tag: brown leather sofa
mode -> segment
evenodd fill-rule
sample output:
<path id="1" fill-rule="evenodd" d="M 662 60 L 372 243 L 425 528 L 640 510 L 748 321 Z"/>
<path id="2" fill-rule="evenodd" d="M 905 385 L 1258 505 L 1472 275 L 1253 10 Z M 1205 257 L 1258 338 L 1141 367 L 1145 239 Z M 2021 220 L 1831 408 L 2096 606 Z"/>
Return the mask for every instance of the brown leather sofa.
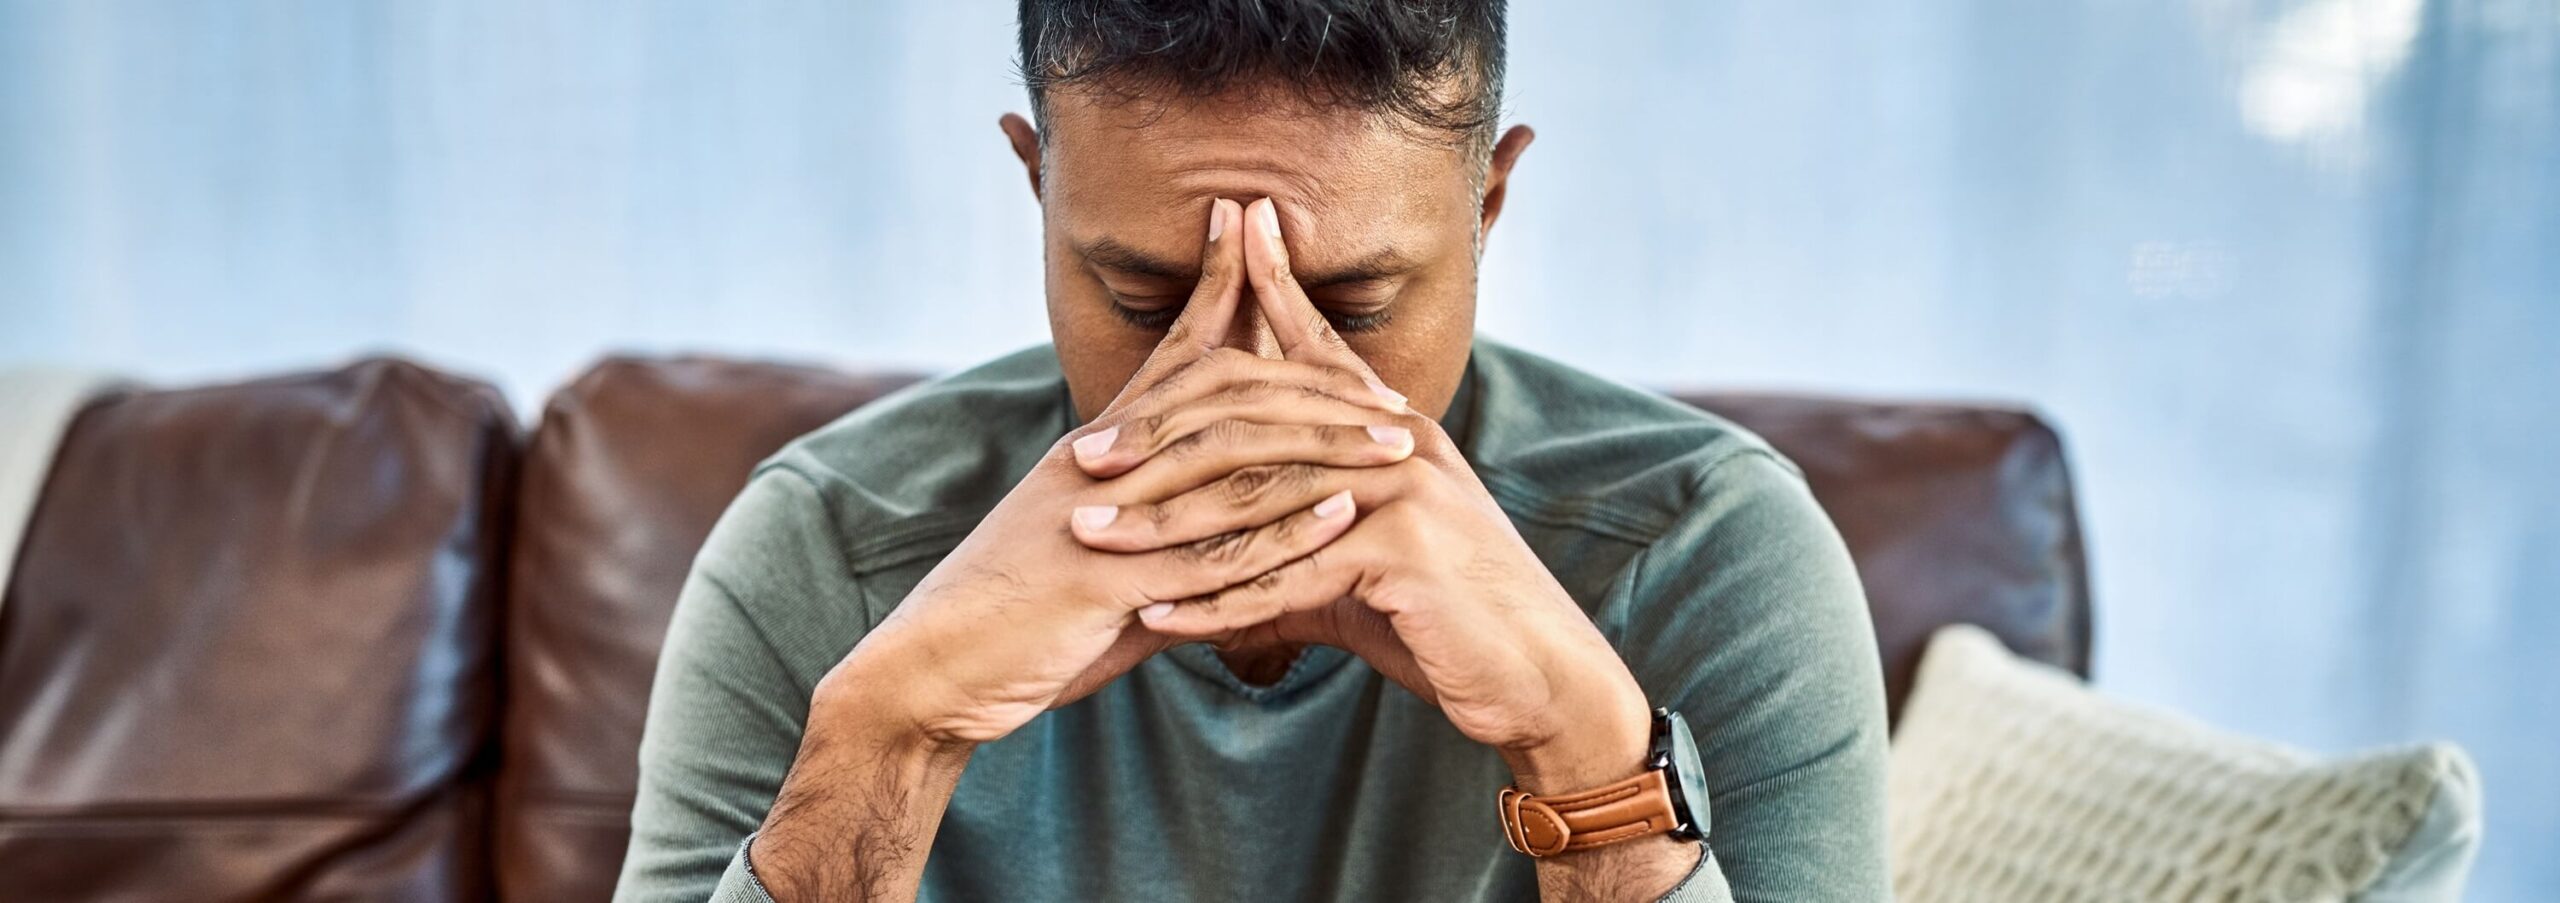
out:
<path id="1" fill-rule="evenodd" d="M 221 387 L 122 392 L 88 404 L 73 422 L 45 486 L 0 612 L 0 898 L 11 900 L 604 900 L 624 847 L 639 733 L 657 648 L 688 560 L 753 464 L 786 441 L 911 380 L 910 376 L 857 376 L 812 368 L 707 358 L 605 360 L 552 397 L 529 436 L 490 387 L 396 359 Z M 2081 536 L 2059 440 L 2034 414 L 2006 408 L 1698 393 L 1681 397 L 1760 431 L 1800 464 L 1846 536 L 1866 582 L 1897 708 L 1926 635 L 1949 622 L 1984 624 L 2021 653 L 2086 674 L 2090 621 Z"/>

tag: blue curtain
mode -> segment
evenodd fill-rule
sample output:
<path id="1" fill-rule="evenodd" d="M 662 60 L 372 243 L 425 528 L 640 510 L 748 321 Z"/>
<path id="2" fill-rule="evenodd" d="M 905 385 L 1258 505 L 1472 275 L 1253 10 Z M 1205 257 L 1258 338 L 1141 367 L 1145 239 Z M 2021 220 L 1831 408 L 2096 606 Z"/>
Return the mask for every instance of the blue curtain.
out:
<path id="1" fill-rule="evenodd" d="M 2476 900 L 2560 897 L 2560 452 L 2560 0 L 1946 0 L 1921 4 L 1755 1 L 1524 2 L 1513 13 L 1512 115 L 1540 128 L 1486 262 L 1485 331 L 1631 381 L 2028 400 L 2060 423 L 2078 463 L 2097 565 L 2101 685 L 2226 726 L 2326 751 L 2430 737 L 2461 741 L 2483 765 L 2491 808 Z M 0 365 L 51 360 L 184 381 L 303 366 L 389 348 L 497 380 L 523 409 L 605 350 L 702 350 L 883 366 L 949 368 L 1043 339 L 1034 209 L 993 118 L 1024 106 L 1009 73 L 1009 4 L 569 0 L 346 3 L 0 0 Z"/>

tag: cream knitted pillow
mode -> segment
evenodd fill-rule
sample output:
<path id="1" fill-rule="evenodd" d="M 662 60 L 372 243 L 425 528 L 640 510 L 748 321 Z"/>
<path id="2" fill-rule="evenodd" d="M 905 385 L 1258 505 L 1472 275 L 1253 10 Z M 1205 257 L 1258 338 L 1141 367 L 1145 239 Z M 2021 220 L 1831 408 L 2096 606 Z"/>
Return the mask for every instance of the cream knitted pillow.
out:
<path id="1" fill-rule="evenodd" d="M 1895 891 L 1907 903 L 1943 901 L 2456 901 L 2479 837 L 2477 775 L 2460 749 L 2442 743 L 2323 762 L 2291 749 L 2214 730 L 2179 717 L 2103 698 L 2066 673 L 2016 658 L 1979 627 L 1952 627 L 1934 637 L 1892 743 L 1889 805 Z"/>

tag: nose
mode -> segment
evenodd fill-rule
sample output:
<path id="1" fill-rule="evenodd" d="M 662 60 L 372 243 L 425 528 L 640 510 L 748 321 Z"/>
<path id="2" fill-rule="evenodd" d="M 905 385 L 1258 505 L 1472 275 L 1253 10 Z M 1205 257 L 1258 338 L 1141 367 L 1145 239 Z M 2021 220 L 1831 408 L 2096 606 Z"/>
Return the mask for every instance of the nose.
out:
<path id="1" fill-rule="evenodd" d="M 1264 358 L 1277 360 L 1282 358 L 1281 348 L 1250 287 L 1241 288 L 1236 310 L 1229 323 L 1226 335 L 1222 337 L 1222 345 L 1250 352 Z"/>

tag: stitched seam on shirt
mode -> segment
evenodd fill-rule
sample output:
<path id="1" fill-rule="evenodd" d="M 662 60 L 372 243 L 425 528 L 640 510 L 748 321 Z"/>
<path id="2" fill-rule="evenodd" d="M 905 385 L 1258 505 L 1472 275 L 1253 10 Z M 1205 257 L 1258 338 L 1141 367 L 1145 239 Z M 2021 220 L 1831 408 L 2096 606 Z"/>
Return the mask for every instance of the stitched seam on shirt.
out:
<path id="1" fill-rule="evenodd" d="M 823 508 L 832 537 L 837 540 L 847 571 L 859 576 L 946 552 L 984 519 L 986 511 L 936 511 L 894 519 L 876 527 L 866 529 L 859 538 L 848 538 L 834 498 L 825 491 L 825 484 L 836 479 L 826 474 L 815 474 L 788 461 L 776 459 L 759 468 L 759 474 L 768 470 L 787 474 L 805 483 Z"/>
<path id="2" fill-rule="evenodd" d="M 1666 525 L 1618 511 L 1598 497 L 1582 496 L 1560 499 L 1538 490 L 1527 479 L 1493 468 L 1478 468 L 1478 474 L 1498 503 L 1515 518 L 1553 527 L 1580 530 L 1641 545 L 1660 535 Z"/>
<path id="3" fill-rule="evenodd" d="M 848 566 L 857 572 L 880 569 L 918 557 L 915 547 L 931 548 L 949 542 L 954 535 L 964 536 L 984 520 L 985 512 L 962 514 L 947 512 L 934 512 L 898 519 L 860 539 L 845 544 L 845 555 Z M 830 520 L 836 519 L 831 509 Z"/>
<path id="4" fill-rule="evenodd" d="M 1651 545 L 1676 526 L 1676 519 L 1651 516 L 1617 507 L 1608 496 L 1580 495 L 1561 498 L 1544 493 L 1529 480 L 1495 467 L 1478 467 L 1478 473 L 1504 509 L 1520 519 L 1555 527 L 1581 530 L 1641 545 Z M 1685 485 L 1690 506 L 1707 494 L 1707 485 L 1726 464 L 1743 457 L 1758 456 L 1785 464 L 1773 450 L 1756 447 L 1742 447 L 1725 452 L 1705 464 Z"/>
<path id="5" fill-rule="evenodd" d="M 1760 447 L 1743 447 L 1718 457 L 1700 469 L 1687 485 L 1688 494 L 1692 503 L 1708 494 L 1708 483 L 1729 463 L 1748 457 L 1759 457 L 1777 465 L 1785 472 L 1795 475 L 1800 483 L 1802 477 L 1790 462 L 1770 448 Z"/>
<path id="6" fill-rule="evenodd" d="M 858 557 L 848 552 L 848 568 L 857 576 L 865 576 L 912 562 L 948 554 L 983 521 L 982 517 L 933 524 L 934 529 L 927 531 L 912 531 L 898 542 L 885 548 L 864 551 Z"/>

